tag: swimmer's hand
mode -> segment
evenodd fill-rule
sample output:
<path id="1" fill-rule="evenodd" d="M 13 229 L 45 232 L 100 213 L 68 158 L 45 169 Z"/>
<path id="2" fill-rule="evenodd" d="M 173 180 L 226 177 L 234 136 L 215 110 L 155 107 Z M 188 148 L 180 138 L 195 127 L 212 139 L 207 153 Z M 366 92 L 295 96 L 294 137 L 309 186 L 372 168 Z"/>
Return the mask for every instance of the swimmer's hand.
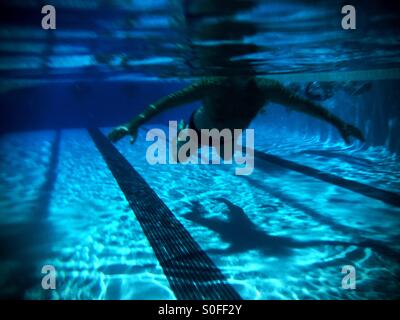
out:
<path id="1" fill-rule="evenodd" d="M 361 141 L 361 142 L 365 142 L 365 139 L 363 133 L 359 129 L 354 126 L 349 124 L 343 123 L 338 128 L 339 131 L 346 144 L 350 144 L 350 137 L 354 137 Z"/>
<path id="2" fill-rule="evenodd" d="M 115 128 L 108 134 L 108 138 L 113 142 L 116 142 L 121 139 L 128 135 L 132 136 L 131 137 L 130 142 L 132 145 L 135 141 L 137 136 L 138 127 L 134 125 L 126 124 L 128 125 L 122 125 Z"/>

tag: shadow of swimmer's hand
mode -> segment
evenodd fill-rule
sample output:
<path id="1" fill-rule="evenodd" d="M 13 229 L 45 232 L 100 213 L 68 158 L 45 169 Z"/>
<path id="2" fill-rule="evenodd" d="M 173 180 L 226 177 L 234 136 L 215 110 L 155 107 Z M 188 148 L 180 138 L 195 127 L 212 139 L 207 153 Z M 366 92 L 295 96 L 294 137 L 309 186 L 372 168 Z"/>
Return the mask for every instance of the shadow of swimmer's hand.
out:
<path id="1" fill-rule="evenodd" d="M 132 136 L 131 137 L 130 142 L 132 145 L 135 141 L 137 136 L 137 129 L 136 127 L 132 128 L 130 128 L 126 125 L 122 125 L 113 129 L 108 135 L 108 137 L 111 141 L 115 143 L 116 142 L 128 135 Z"/>

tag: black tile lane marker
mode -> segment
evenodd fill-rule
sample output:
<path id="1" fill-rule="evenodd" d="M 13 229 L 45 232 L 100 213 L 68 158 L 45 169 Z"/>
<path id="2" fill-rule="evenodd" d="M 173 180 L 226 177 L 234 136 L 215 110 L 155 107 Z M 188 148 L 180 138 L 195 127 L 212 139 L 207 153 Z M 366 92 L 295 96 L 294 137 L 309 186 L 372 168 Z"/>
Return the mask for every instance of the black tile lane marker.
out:
<path id="1" fill-rule="evenodd" d="M 238 300 L 242 298 L 227 281 L 222 273 L 163 202 L 140 175 L 112 144 L 97 128 L 87 129 L 95 144 L 100 152 L 129 203 L 147 238 L 162 268 L 177 299 L 182 300 Z"/>
<path id="2" fill-rule="evenodd" d="M 254 150 L 254 157 L 274 164 L 306 175 L 338 186 L 381 201 L 392 206 L 400 207 L 400 194 L 371 186 L 355 181 L 347 179 L 325 172 L 288 160 L 279 157 Z"/>

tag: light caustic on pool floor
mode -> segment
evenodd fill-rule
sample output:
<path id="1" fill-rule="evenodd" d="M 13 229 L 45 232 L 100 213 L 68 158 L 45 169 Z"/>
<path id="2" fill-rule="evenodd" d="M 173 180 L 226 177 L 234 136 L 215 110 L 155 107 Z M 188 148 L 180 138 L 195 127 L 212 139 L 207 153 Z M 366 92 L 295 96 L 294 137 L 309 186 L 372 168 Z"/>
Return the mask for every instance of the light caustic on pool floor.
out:
<path id="1" fill-rule="evenodd" d="M 269 164 L 258 167 L 250 177 L 238 177 L 228 166 L 150 166 L 144 160 L 144 139 L 139 139 L 134 146 L 122 142 L 117 145 L 120 151 L 146 180 L 220 269 L 241 296 L 246 299 L 304 299 L 391 298 L 398 296 L 396 281 L 399 275 L 398 262 L 391 254 L 400 250 L 396 241 L 399 228 L 398 209 L 342 188 Z M 174 295 L 148 242 L 123 195 L 98 151 L 85 130 L 63 130 L 61 136 L 57 175 L 50 201 L 48 216 L 45 226 L 47 242 L 31 243 L 32 250 L 45 251 L 32 267 L 38 270 L 43 263 L 53 264 L 57 270 L 58 287 L 50 298 L 121 299 L 175 299 Z M 20 216 L 28 211 L 24 206 L 14 207 L 21 195 L 29 190 L 38 190 L 44 179 L 54 132 L 43 132 L 37 140 L 47 141 L 44 149 L 34 149 L 21 141 L 28 141 L 31 133 L 8 138 L 19 140 L 28 156 L 23 158 L 18 155 L 21 149 L 6 147 L 7 135 L 2 142 L 2 149 L 7 155 L 2 174 L 17 166 L 20 175 L 33 177 L 34 189 L 18 180 L 15 193 L 8 196 L 8 205 L 2 200 L 2 208 L 10 207 Z M 353 264 L 357 270 L 357 290 L 341 289 L 341 267 L 347 264 Z M 45 298 L 39 282 L 26 293 L 26 298 Z M 41 158 L 44 164 L 33 169 L 28 159 Z M 9 259 L 10 266 L 18 263 Z M 40 150 L 41 155 L 34 154 Z"/>
<path id="2" fill-rule="evenodd" d="M 395 241 L 399 224 L 397 208 L 344 189 L 271 164 L 256 164 L 256 171 L 249 177 L 235 177 L 229 167 L 219 166 L 193 166 L 189 167 L 169 165 L 160 176 L 160 167 L 147 165 L 134 157 L 132 149 L 120 143 L 120 150 L 146 178 L 149 183 L 188 229 L 195 238 L 236 286 L 244 298 L 360 298 L 393 296 L 397 294 L 396 278 L 398 274 L 398 266 L 393 254 L 398 247 Z M 346 264 L 353 264 L 359 267 L 359 290 L 352 292 L 341 289 L 341 267 Z M 299 279 L 299 274 L 303 275 L 305 279 Z"/>

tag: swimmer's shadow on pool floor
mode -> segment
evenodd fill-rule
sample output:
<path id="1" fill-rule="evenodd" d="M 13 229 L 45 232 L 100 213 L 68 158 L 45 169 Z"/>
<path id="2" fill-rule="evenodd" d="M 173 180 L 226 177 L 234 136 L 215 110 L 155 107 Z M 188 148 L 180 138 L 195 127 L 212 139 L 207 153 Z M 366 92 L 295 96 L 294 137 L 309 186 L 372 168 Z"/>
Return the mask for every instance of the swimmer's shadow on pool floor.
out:
<path id="1" fill-rule="evenodd" d="M 258 250 L 265 255 L 272 256 L 288 256 L 292 254 L 292 250 L 323 245 L 340 246 L 349 246 L 368 247 L 387 255 L 393 256 L 394 252 L 387 252 L 378 244 L 372 241 L 368 242 L 354 243 L 342 241 L 322 241 L 318 240 L 308 241 L 299 241 L 289 237 L 277 236 L 272 236 L 262 230 L 250 220 L 242 208 L 236 205 L 224 198 L 214 198 L 226 204 L 228 211 L 228 220 L 226 221 L 216 218 L 205 218 L 206 210 L 198 201 L 191 201 L 191 211 L 183 217 L 187 219 L 219 234 L 222 241 L 229 243 L 228 249 L 216 249 L 208 250 L 208 253 L 215 254 L 234 254 L 244 252 L 251 250 Z"/>

